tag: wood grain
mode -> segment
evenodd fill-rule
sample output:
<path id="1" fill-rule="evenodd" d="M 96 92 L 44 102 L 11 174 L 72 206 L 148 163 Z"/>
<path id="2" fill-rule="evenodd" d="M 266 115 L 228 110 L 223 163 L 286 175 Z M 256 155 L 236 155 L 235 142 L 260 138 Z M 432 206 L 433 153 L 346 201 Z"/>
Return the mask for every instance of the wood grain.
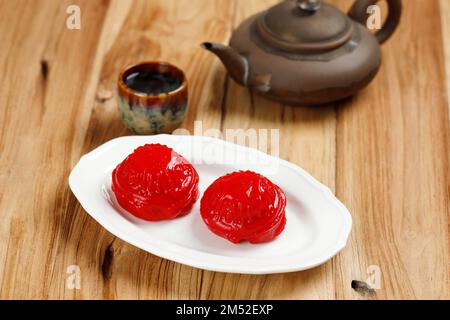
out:
<path id="1" fill-rule="evenodd" d="M 450 298 L 449 232 L 450 162 L 448 93 L 450 89 L 450 41 L 450 7 L 446 1 L 407 0 L 401 28 L 383 48 L 384 64 L 379 74 L 369 87 L 352 99 L 320 108 L 288 107 L 262 99 L 228 79 L 224 68 L 216 58 L 198 46 L 204 40 L 227 43 L 233 29 L 245 18 L 277 2 L 273 0 L 247 0 L 55 1 L 0 1 L 0 201 L 0 298 L 111 299 L 220 299 L 224 298 L 325 299 L 363 299 Z M 193 132 L 195 120 L 202 120 L 203 129 L 280 129 L 279 156 L 303 167 L 332 189 L 353 213 L 354 226 L 348 247 L 328 263 L 309 271 L 265 276 L 234 275 L 200 270 L 162 259 L 131 246 L 107 232 L 86 214 L 68 188 L 67 176 L 81 155 L 114 137 L 130 134 L 119 121 L 114 96 L 117 73 L 125 66 L 140 60 L 164 60 L 172 62 L 186 71 L 190 84 L 190 112 L 182 127 Z M 373 295 L 362 295 L 351 288 L 352 280 L 367 280 L 369 266 L 379 266 L 381 273 L 381 288 Z M 81 7 L 82 30 L 68 30 L 65 26 L 67 6 L 74 3 Z M 81 269 L 81 289 L 72 290 L 66 286 L 67 268 L 75 264 Z M 350 8 L 351 0 L 333 0 L 343 10 Z"/>

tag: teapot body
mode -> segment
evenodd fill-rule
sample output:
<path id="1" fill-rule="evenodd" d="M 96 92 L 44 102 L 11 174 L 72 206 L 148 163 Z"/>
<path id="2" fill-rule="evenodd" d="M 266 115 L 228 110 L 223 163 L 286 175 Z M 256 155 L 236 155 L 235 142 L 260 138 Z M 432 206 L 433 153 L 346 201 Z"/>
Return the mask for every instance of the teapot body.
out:
<path id="1" fill-rule="evenodd" d="M 343 99 L 353 95 L 358 91 L 367 86 L 377 73 L 381 64 L 381 54 L 379 42 L 363 25 L 352 21 L 353 27 L 352 37 L 343 45 L 330 51 L 315 53 L 295 53 L 282 51 L 266 45 L 259 37 L 255 29 L 256 22 L 264 12 L 253 16 L 244 21 L 234 32 L 230 41 L 230 47 L 246 59 L 249 67 L 247 78 L 251 79 L 263 76 L 270 79 L 264 88 L 254 87 L 254 91 L 270 99 L 284 104 L 297 105 L 310 105 L 323 104 Z M 249 85 L 243 82 L 243 77 L 235 77 L 230 73 L 234 80 L 243 85 Z"/>
<path id="2" fill-rule="evenodd" d="M 353 95 L 370 83 L 377 73 L 381 64 L 381 52 L 380 45 L 391 36 L 399 24 L 402 11 L 402 0 L 386 0 L 388 7 L 388 15 L 383 25 L 378 26 L 378 32 L 372 33 L 365 27 L 369 12 L 379 0 L 356 0 L 347 15 L 335 6 L 319 0 L 284 0 L 266 10 L 247 19 L 235 30 L 228 46 L 219 43 L 203 42 L 202 47 L 212 52 L 222 61 L 230 76 L 239 83 L 266 97 L 284 104 L 299 105 L 312 105 L 328 103 L 346 98 Z"/>

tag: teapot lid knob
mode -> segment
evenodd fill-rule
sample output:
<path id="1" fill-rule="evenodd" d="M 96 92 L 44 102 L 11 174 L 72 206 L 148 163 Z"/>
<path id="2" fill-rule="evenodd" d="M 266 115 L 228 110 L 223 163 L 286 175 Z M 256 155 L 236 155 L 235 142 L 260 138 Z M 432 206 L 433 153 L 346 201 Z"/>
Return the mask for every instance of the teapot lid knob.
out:
<path id="1" fill-rule="evenodd" d="M 297 5 L 299 9 L 312 13 L 316 12 L 320 7 L 321 6 L 319 1 L 317 0 L 297 0 Z"/>

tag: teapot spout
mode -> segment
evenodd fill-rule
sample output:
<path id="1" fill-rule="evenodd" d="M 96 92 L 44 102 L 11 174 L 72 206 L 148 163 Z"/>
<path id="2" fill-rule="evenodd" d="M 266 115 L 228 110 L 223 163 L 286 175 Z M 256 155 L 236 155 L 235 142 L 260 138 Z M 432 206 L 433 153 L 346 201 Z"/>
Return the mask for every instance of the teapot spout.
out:
<path id="1" fill-rule="evenodd" d="M 231 77 L 237 82 L 241 84 L 246 86 L 248 83 L 249 67 L 247 59 L 241 55 L 232 48 L 228 46 L 217 43 L 205 42 L 201 44 L 201 47 L 213 53 L 221 60 Z"/>
<path id="2" fill-rule="evenodd" d="M 234 80 L 242 85 L 250 87 L 264 93 L 270 90 L 271 74 L 256 75 L 251 72 L 247 58 L 241 55 L 232 48 L 221 44 L 208 42 L 203 42 L 201 47 L 215 54 L 222 62 L 230 75 Z"/>

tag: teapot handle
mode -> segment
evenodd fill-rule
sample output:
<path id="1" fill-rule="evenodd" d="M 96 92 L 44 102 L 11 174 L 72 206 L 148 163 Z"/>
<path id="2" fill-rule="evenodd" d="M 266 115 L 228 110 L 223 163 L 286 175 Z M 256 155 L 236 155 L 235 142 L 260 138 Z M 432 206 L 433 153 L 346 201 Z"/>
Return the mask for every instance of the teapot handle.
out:
<path id="1" fill-rule="evenodd" d="M 375 35 L 379 43 L 384 43 L 393 33 L 396 29 L 400 21 L 402 10 L 402 5 L 401 0 L 386 0 L 388 5 L 389 12 L 386 21 L 382 27 Z M 375 4 L 381 0 L 356 0 L 350 10 L 348 14 L 351 18 L 360 23 L 366 26 L 366 22 L 369 15 L 367 11 L 368 7 Z"/>

